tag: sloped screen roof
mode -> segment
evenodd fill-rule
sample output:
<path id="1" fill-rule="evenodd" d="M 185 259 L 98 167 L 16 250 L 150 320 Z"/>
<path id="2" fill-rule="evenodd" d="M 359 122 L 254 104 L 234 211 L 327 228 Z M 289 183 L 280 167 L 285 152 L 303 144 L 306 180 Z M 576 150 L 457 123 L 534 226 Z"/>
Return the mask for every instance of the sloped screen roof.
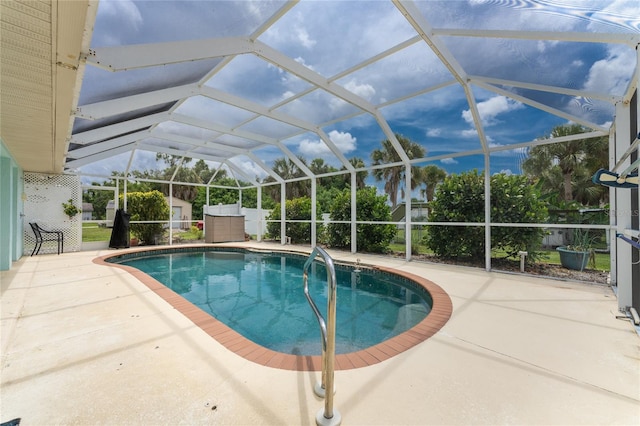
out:
<path id="1" fill-rule="evenodd" d="M 492 154 L 491 171 L 509 170 L 518 173 L 525 146 L 546 135 L 556 125 L 575 121 L 593 131 L 607 133 L 612 122 L 615 103 L 629 100 L 638 80 L 637 47 L 640 42 L 640 4 L 637 0 L 607 1 L 371 1 L 102 1 L 99 6 L 65 168 L 110 174 L 115 159 L 139 151 L 159 152 L 202 159 L 237 171 L 256 182 L 272 173 L 271 166 L 276 157 L 322 158 L 330 164 L 350 170 L 349 158 L 356 157 L 371 165 L 370 153 L 386 138 L 401 151 L 394 134 L 401 134 L 425 147 L 425 158 L 410 161 L 439 161 L 449 172 L 484 167 L 483 159 Z"/>

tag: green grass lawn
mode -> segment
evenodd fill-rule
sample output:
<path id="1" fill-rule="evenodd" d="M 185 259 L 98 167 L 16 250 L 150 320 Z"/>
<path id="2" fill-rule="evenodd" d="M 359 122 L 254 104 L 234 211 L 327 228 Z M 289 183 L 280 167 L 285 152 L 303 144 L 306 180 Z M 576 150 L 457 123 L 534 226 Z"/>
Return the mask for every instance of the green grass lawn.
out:
<path id="1" fill-rule="evenodd" d="M 109 241 L 111 236 L 112 228 L 104 227 L 99 226 L 97 223 L 82 223 L 82 242 Z M 202 231 L 190 229 L 191 230 L 181 231 L 174 230 L 173 237 L 179 236 L 180 240 L 187 241 L 193 241 L 203 239 Z M 168 231 L 164 234 L 168 235 Z"/>
<path id="2" fill-rule="evenodd" d="M 103 227 L 99 227 L 98 224 L 90 223 L 83 223 L 82 242 L 105 241 L 109 241 L 111 234 L 111 228 Z M 202 231 L 192 229 L 181 232 L 174 232 L 174 236 L 179 236 L 181 241 L 193 241 L 203 239 Z M 610 253 L 595 253 L 596 269 L 603 271 L 610 271 Z M 560 264 L 559 253 L 555 250 L 543 250 L 544 258 L 539 261 L 539 263 Z M 405 253 L 405 244 L 398 237 L 398 241 L 389 245 L 391 252 L 400 253 Z M 434 253 L 422 244 L 414 244 L 414 248 L 417 248 L 419 254 L 432 254 Z M 412 234 L 417 242 L 418 238 L 419 231 L 413 229 Z M 494 257 L 503 257 L 502 253 L 494 253 Z M 404 238 L 404 231 L 398 233 L 398 236 Z M 423 236 L 426 231 L 422 231 Z M 588 268 L 592 268 L 589 263 Z"/>
<path id="3" fill-rule="evenodd" d="M 173 233 L 174 238 L 178 236 L 180 240 L 185 241 L 192 241 L 201 240 L 204 238 L 203 231 L 199 230 L 193 226 L 191 229 L 178 232 L 175 229 Z"/>
<path id="4" fill-rule="evenodd" d="M 595 269 L 601 271 L 610 271 L 610 254 L 606 253 L 597 252 L 595 255 Z M 541 260 L 540 263 L 558 264 L 562 263 L 560 262 L 559 253 L 555 250 L 543 250 L 544 255 L 549 258 Z M 592 269 L 591 263 L 587 264 L 587 268 Z"/>
<path id="5" fill-rule="evenodd" d="M 82 242 L 110 241 L 110 239 L 112 228 L 105 227 L 101 227 L 96 223 L 82 223 Z"/>
<path id="6" fill-rule="evenodd" d="M 414 243 L 419 241 L 426 235 L 427 231 L 423 229 L 422 230 L 412 229 L 412 238 L 414 242 L 413 248 L 415 254 L 433 254 L 433 251 L 428 248 L 423 244 L 418 244 Z M 610 253 L 597 252 L 595 255 L 595 269 L 602 271 L 610 271 Z M 398 230 L 394 241 L 389 246 L 391 252 L 398 253 L 404 253 L 406 248 L 404 240 L 405 234 L 405 230 Z M 537 262 L 540 263 L 554 264 L 561 265 L 559 254 L 556 250 L 542 250 L 543 258 Z M 503 258 L 505 257 L 503 252 L 493 251 L 492 258 Z M 587 268 L 592 269 L 592 264 L 588 263 Z M 603 249 L 606 246 L 602 244 Z"/>

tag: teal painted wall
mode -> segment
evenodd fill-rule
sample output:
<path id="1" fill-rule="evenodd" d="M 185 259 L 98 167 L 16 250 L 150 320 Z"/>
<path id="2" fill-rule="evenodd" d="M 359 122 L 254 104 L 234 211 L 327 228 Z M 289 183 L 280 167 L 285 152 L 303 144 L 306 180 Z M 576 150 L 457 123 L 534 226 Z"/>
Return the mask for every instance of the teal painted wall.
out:
<path id="1" fill-rule="evenodd" d="M 12 262 L 17 260 L 22 256 L 23 248 L 23 226 L 21 213 L 23 210 L 23 202 L 22 197 L 24 185 L 24 176 L 23 172 L 12 157 L 2 141 L 0 139 L 0 270 L 6 270 L 10 269 Z"/>

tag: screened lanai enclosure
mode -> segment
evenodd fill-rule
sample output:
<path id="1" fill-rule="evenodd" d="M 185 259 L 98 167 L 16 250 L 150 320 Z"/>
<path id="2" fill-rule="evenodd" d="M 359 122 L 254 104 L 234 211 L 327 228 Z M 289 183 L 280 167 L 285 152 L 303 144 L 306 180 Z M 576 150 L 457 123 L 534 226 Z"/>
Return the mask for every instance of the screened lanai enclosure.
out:
<path id="1" fill-rule="evenodd" d="M 322 243 L 318 224 L 346 223 L 350 251 L 359 252 L 359 224 L 392 224 L 408 261 L 428 227 L 475 228 L 483 234 L 484 269 L 492 271 L 492 235 L 505 229 L 544 229 L 548 237 L 576 230 L 591 230 L 602 237 L 603 249 L 610 255 L 611 283 L 618 286 L 619 307 L 640 306 L 640 292 L 630 284 L 640 282 L 638 239 L 638 178 L 620 185 L 616 179 L 637 176 L 640 4 L 635 0 L 609 1 L 217 1 L 81 1 L 69 2 L 2 2 L 2 84 L 3 200 L 2 215 L 11 218 L 2 235 L 12 236 L 7 258 L 14 260 L 28 250 L 30 234 L 23 224 L 35 219 L 57 226 L 56 219 L 42 217 L 44 197 L 55 207 L 68 199 L 80 204 L 83 190 L 105 183 L 116 199 L 135 183 L 164 181 L 167 185 L 206 188 L 205 205 L 219 204 L 212 193 L 224 186 L 237 190 L 239 206 L 250 190 L 255 196 L 257 240 L 263 239 L 269 223 L 279 223 L 276 239 L 287 244 L 287 223 L 310 222 L 307 243 L 311 248 Z M 566 204 L 557 206 L 558 215 L 540 222 L 517 217 L 497 220 L 491 185 L 493 175 L 527 175 L 532 186 L 537 181 L 522 164 L 540 147 L 584 145 L 595 139 L 605 140 L 603 177 L 614 176 L 609 181 L 584 184 L 582 189 L 602 194 L 592 203 L 606 218 L 597 222 L 584 221 L 585 209 L 566 215 Z M 481 182 L 482 214 L 478 220 L 431 220 L 427 202 L 452 196 L 423 176 L 430 166 L 450 176 L 476 172 Z M 349 217 L 337 219 L 318 207 L 318 193 L 329 180 L 340 179 L 349 195 Z M 385 197 L 391 210 L 405 213 L 383 219 L 358 216 L 358 188 L 369 186 Z M 309 219 L 287 219 L 286 201 L 295 198 L 301 185 L 312 201 Z M 278 218 L 261 214 L 267 197 L 280 204 Z M 184 178 L 197 165 L 210 171 L 206 179 Z M 571 154 L 575 164 L 587 161 L 584 148 Z M 77 217 L 71 233 L 80 248 L 80 221 Z M 579 131 L 561 135 L 553 129 L 572 126 Z M 551 190 L 540 186 L 540 196 L 552 197 Z M 565 160 L 556 157 L 551 167 Z"/>

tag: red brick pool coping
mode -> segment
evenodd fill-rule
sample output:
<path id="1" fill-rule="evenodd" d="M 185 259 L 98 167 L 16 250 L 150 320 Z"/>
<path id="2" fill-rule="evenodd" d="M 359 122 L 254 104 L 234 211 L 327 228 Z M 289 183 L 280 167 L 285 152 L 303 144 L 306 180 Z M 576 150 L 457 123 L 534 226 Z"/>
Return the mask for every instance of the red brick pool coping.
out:
<path id="1" fill-rule="evenodd" d="M 135 250 L 127 250 L 95 258 L 94 263 L 107 266 L 121 268 L 131 274 L 205 332 L 231 351 L 248 360 L 265 366 L 287 370 L 300 371 L 318 371 L 322 369 L 321 356 L 304 356 L 280 353 L 266 348 L 251 341 L 216 319 L 147 274 L 130 266 L 106 262 L 110 258 L 133 252 Z M 452 302 L 448 295 L 440 286 L 420 276 L 391 268 L 369 265 L 369 267 L 404 277 L 420 285 L 430 293 L 433 303 L 431 311 L 420 323 L 403 333 L 366 349 L 346 354 L 336 354 L 335 365 L 336 370 L 345 370 L 359 368 L 377 364 L 403 352 L 426 340 L 440 330 L 450 318 L 452 311 Z M 146 248 L 142 251 L 167 250 L 166 246 L 161 248 Z M 244 250 L 247 247 L 236 247 Z"/>

